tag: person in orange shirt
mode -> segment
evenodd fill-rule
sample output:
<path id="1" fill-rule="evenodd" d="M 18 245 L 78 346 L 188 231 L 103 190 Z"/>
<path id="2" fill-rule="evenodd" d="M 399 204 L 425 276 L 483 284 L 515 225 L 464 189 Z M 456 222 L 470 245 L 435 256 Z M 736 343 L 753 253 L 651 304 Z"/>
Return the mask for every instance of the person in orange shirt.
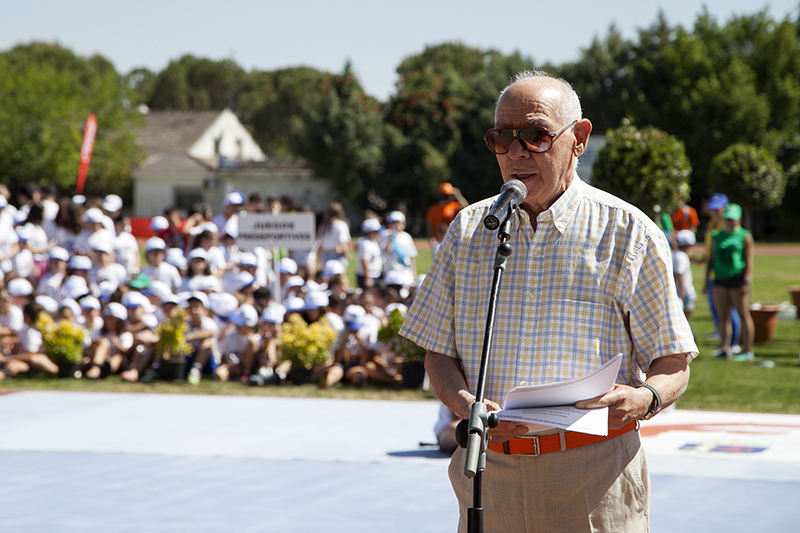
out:
<path id="1" fill-rule="evenodd" d="M 430 206 L 426 214 L 426 225 L 428 236 L 430 240 L 433 253 L 435 254 L 441 241 L 449 226 L 458 212 L 469 204 L 457 188 L 453 187 L 449 182 L 444 182 L 439 186 L 440 200 L 434 204 Z"/>
<path id="2" fill-rule="evenodd" d="M 696 234 L 699 224 L 698 214 L 694 208 L 686 204 L 683 199 L 678 199 L 678 208 L 673 212 L 672 217 L 673 226 L 676 233 L 679 231 L 686 229 L 690 230 Z"/>

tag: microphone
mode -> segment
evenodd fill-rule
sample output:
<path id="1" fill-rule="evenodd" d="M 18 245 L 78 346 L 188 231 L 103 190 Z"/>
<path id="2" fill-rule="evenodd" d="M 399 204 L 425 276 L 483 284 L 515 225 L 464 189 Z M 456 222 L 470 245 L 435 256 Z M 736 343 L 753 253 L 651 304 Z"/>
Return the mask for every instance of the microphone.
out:
<path id="1" fill-rule="evenodd" d="M 500 195 L 490 209 L 489 213 L 484 219 L 484 225 L 487 229 L 492 230 L 497 229 L 525 199 L 528 191 L 525 185 L 520 180 L 512 179 L 502 185 Z"/>

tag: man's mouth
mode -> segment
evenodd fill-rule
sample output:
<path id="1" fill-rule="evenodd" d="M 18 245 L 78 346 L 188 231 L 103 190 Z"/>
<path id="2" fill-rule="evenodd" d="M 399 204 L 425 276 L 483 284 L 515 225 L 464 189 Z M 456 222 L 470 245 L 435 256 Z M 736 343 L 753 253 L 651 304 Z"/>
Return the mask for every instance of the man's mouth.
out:
<path id="1" fill-rule="evenodd" d="M 515 179 L 522 181 L 535 177 L 537 175 L 534 173 L 512 173 L 511 176 L 514 180 Z"/>

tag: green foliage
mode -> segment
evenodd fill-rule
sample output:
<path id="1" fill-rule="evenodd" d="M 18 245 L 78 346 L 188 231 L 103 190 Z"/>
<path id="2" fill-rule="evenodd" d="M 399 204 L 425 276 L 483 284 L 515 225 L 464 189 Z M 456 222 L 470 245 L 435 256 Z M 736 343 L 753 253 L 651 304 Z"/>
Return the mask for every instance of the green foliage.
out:
<path id="1" fill-rule="evenodd" d="M 690 191 L 688 179 L 692 169 L 684 152 L 683 144 L 674 137 L 652 127 L 638 129 L 631 125 L 625 125 L 607 132 L 606 145 L 600 150 L 593 168 L 593 184 L 600 188 L 629 202 L 648 213 L 654 205 L 659 205 L 667 210 L 671 209 L 677 197 L 687 198 Z"/>
<path id="2" fill-rule="evenodd" d="M 61 320 L 56 324 L 48 313 L 41 312 L 37 318 L 35 325 L 42 335 L 44 349 L 46 354 L 54 363 L 62 365 L 79 363 L 83 356 L 83 347 L 89 335 L 84 328 L 67 320 Z"/>
<path id="3" fill-rule="evenodd" d="M 180 308 L 175 315 L 165 318 L 158 326 L 154 332 L 160 337 L 156 345 L 156 355 L 166 360 L 183 358 L 191 353 L 192 347 L 185 341 L 185 335 L 188 330 L 187 318 L 184 309 Z"/>
<path id="4" fill-rule="evenodd" d="M 93 112 L 98 116 L 98 131 L 86 185 L 87 194 L 115 192 L 124 196 L 130 196 L 130 171 L 143 155 L 130 131 L 131 127 L 141 123 L 141 116 L 126 107 L 122 79 L 109 61 L 99 55 L 83 58 L 56 44 L 33 43 L 19 46 L 0 54 L 0 181 L 14 187 L 31 182 L 43 183 L 51 180 L 64 191 L 74 187 L 78 169 L 83 126 L 88 115 Z"/>
<path id="5" fill-rule="evenodd" d="M 246 75 L 243 69 L 232 60 L 215 61 L 205 58 L 198 58 L 187 54 L 176 60 L 170 62 L 166 69 L 160 72 L 152 82 L 152 88 L 146 104 L 154 109 L 199 110 L 236 108 L 236 96 L 243 85 Z"/>
<path id="6" fill-rule="evenodd" d="M 378 340 L 382 342 L 387 348 L 397 355 L 403 357 L 406 362 L 423 362 L 427 351 L 410 340 L 398 335 L 404 320 L 404 316 L 398 309 L 394 309 L 389 315 L 387 325 L 381 327 L 378 333 Z"/>
<path id="7" fill-rule="evenodd" d="M 741 204 L 745 209 L 772 208 L 781 204 L 786 186 L 786 176 L 781 165 L 769 151 L 751 144 L 739 143 L 730 146 L 712 159 L 709 177 L 710 184 L 716 189 L 727 194 L 730 200 Z"/>
<path id="8" fill-rule="evenodd" d="M 281 344 L 282 360 L 292 362 L 293 366 L 301 366 L 308 370 L 330 359 L 330 350 L 337 338 L 336 334 L 324 318 L 308 325 L 297 313 L 293 313 L 283 325 L 279 336 Z"/>
<path id="9" fill-rule="evenodd" d="M 319 104 L 305 109 L 300 119 L 293 121 L 293 138 L 296 153 L 306 159 L 317 176 L 330 178 L 340 193 L 356 204 L 367 205 L 369 201 L 369 184 L 374 181 L 382 162 L 382 120 L 378 104 L 363 91 L 348 62 L 341 75 L 329 75 L 325 83 L 325 93 Z"/>

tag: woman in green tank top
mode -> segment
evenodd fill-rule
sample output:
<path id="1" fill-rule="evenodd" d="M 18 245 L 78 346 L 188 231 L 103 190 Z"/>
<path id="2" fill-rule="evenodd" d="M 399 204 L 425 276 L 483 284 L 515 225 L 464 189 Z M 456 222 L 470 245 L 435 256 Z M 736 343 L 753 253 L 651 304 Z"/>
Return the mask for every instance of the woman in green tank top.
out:
<path id="1" fill-rule="evenodd" d="M 710 255 L 707 267 L 707 278 L 712 270 L 715 276 L 714 285 L 714 295 L 719 313 L 719 327 L 723 354 L 730 354 L 730 308 L 734 307 L 742 319 L 741 344 L 742 352 L 732 357 L 733 361 L 753 361 L 752 345 L 754 328 L 750 312 L 750 288 L 752 277 L 753 255 L 753 239 L 750 232 L 740 226 L 742 211 L 738 204 L 727 204 L 723 214 L 723 228 L 712 233 Z"/>

